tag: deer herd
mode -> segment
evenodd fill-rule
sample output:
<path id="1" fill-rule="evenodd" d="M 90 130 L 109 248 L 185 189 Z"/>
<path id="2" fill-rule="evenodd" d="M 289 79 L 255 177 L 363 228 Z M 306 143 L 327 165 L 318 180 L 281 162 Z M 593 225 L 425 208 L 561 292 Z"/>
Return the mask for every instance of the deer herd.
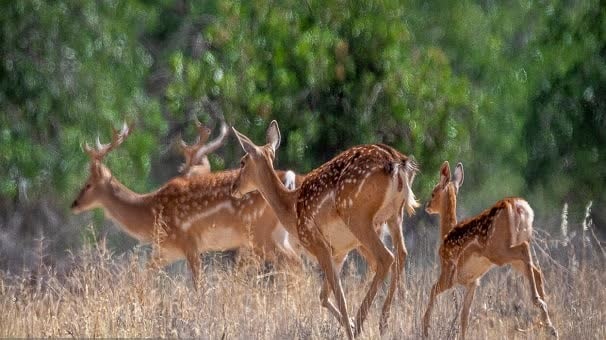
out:
<path id="1" fill-rule="evenodd" d="M 124 232 L 143 243 L 152 244 L 152 253 L 148 267 L 159 268 L 185 258 L 191 271 L 195 289 L 199 289 L 201 253 L 211 251 L 237 250 L 241 254 L 251 254 L 262 261 L 268 261 L 278 269 L 298 272 L 303 269 L 302 254 L 315 258 L 324 275 L 320 295 L 321 304 L 340 322 L 349 340 L 359 335 L 379 287 L 389 277 L 389 284 L 379 320 L 379 330 L 382 335 L 388 326 L 391 305 L 403 275 L 407 256 L 402 227 L 405 212 L 412 215 L 419 205 L 412 190 L 413 181 L 419 169 L 414 159 L 387 145 L 375 144 L 352 147 L 305 175 L 273 169 L 281 138 L 277 122 L 272 120 L 267 130 L 265 145 L 257 145 L 246 136 L 232 128 L 244 152 L 239 169 L 212 171 L 207 157 L 224 143 L 230 129 L 222 119 L 219 136 L 209 142 L 211 131 L 196 120 L 198 140 L 190 146 L 181 139 L 179 147 L 185 159 L 179 174 L 153 192 L 142 194 L 133 192 L 115 178 L 103 162 L 108 153 L 124 142 L 131 132 L 131 127 L 125 124 L 120 131 L 114 131 L 111 143 L 101 144 L 98 138 L 95 148 L 84 144 L 84 150 L 90 159 L 89 177 L 71 207 L 74 214 L 100 207 Z M 540 309 L 544 323 L 552 335 L 558 337 L 547 310 L 542 273 L 533 261 L 530 247 L 534 214 L 528 203 L 520 198 L 505 198 L 476 216 L 458 223 L 456 213 L 457 194 L 464 180 L 463 165 L 458 163 L 452 176 L 448 161 L 441 166 L 439 179 L 426 206 L 427 213 L 440 215 L 439 277 L 431 289 L 427 308 L 422 320 L 423 335 L 428 337 L 432 308 L 438 295 L 456 285 L 463 285 L 465 292 L 461 315 L 460 336 L 465 338 L 471 306 L 480 278 L 493 267 L 509 264 L 526 277 L 533 303 Z M 340 270 L 349 252 L 356 248 L 375 274 L 354 318 L 348 309 L 340 277 Z M 387 226 L 395 252 L 389 249 L 380 236 L 383 224 Z M 329 299 L 332 292 L 335 302 Z"/>

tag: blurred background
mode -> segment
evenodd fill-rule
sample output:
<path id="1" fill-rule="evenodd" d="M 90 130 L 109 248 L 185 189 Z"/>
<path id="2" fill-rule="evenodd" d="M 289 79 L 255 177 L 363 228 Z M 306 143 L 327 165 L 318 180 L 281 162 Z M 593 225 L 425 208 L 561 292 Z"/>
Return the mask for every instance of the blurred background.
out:
<path id="1" fill-rule="evenodd" d="M 195 138 L 194 116 L 214 127 L 217 114 L 260 143 L 271 119 L 279 121 L 283 138 L 276 165 L 305 173 L 355 144 L 384 142 L 417 159 L 422 169 L 412 188 L 424 204 L 438 177 L 439 167 L 444 160 L 465 165 L 465 183 L 460 191 L 459 216 L 466 217 L 479 212 L 504 196 L 525 196 L 536 211 L 537 227 L 560 238 L 582 226 L 604 236 L 606 219 L 606 116 L 606 9 L 601 1 L 352 1 L 250 1 L 210 0 L 118 1 L 2 1 L 0 13 L 0 269 L 18 271 L 40 262 L 53 264 L 84 245 L 104 236 L 116 253 L 129 249 L 136 243 L 118 230 L 98 211 L 73 217 L 68 208 L 88 175 L 87 158 L 81 147 L 84 142 L 109 141 L 112 127 L 119 127 L 124 120 L 135 123 L 135 131 L 120 148 L 108 156 L 106 163 L 120 181 L 137 192 L 152 191 L 176 174 L 182 158 L 173 146 L 180 133 L 188 140 Z M 404 224 L 411 259 L 418 244 L 435 248 L 438 221 L 421 210 Z M 233 137 L 210 159 L 214 170 L 236 167 L 243 153 Z"/>

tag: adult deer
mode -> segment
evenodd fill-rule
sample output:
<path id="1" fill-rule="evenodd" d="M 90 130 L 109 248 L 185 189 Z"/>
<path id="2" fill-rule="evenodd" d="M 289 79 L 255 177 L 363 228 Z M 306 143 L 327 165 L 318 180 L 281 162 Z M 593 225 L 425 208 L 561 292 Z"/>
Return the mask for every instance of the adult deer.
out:
<path id="1" fill-rule="evenodd" d="M 430 214 L 438 214 L 440 218 L 441 245 L 439 249 L 440 265 L 440 274 L 438 280 L 432 287 L 428 306 L 423 319 L 423 332 L 427 337 L 432 309 L 436 298 L 439 294 L 457 284 L 465 286 L 466 290 L 461 313 L 461 337 L 465 338 L 471 306 L 480 278 L 493 267 L 510 264 L 527 278 L 534 304 L 540 308 L 545 322 L 553 335 L 557 337 L 557 333 L 550 320 L 545 301 L 542 273 L 533 262 L 530 249 L 533 227 L 534 212 L 526 201 L 520 198 L 505 198 L 475 217 L 457 223 L 456 210 L 456 202 L 458 191 L 463 182 L 464 174 L 462 163 L 457 164 L 452 179 L 448 161 L 441 166 L 439 183 L 434 187 L 431 198 L 425 210 Z"/>
<path id="2" fill-rule="evenodd" d="M 232 188 L 232 194 L 239 198 L 257 189 L 269 203 L 287 230 L 298 235 L 299 240 L 309 253 L 316 257 L 325 275 L 320 297 L 323 305 L 341 322 L 349 339 L 359 334 L 377 290 L 391 268 L 392 276 L 388 293 L 383 306 L 379 331 L 384 332 L 389 315 L 390 307 L 407 256 L 401 228 L 404 208 L 411 214 L 418 205 L 410 188 L 417 169 L 414 160 L 383 144 L 357 146 L 347 150 L 305 176 L 302 185 L 293 191 L 287 190 L 273 168 L 274 157 L 280 142 L 280 134 L 277 122 L 272 121 L 267 131 L 267 145 L 257 146 L 247 137 L 233 129 L 246 154 L 241 161 L 240 173 Z M 363 254 L 375 272 L 372 282 L 356 316 L 355 323 L 351 324 L 341 283 L 338 272 L 348 252 L 357 247 L 364 249 Z M 383 222 L 387 222 L 397 254 L 395 265 L 392 253 L 386 247 L 377 233 Z M 336 308 L 328 298 L 331 290 L 334 294 L 337 304 Z"/>
<path id="3" fill-rule="evenodd" d="M 205 126 L 196 118 L 195 123 L 198 134 L 196 141 L 192 144 L 188 144 L 181 138 L 178 145 L 184 158 L 184 162 L 179 169 L 181 176 L 188 178 L 192 176 L 199 176 L 211 173 L 210 163 L 207 156 L 218 149 L 224 142 L 228 133 L 228 126 L 223 118 L 220 117 L 221 126 L 219 136 L 212 141 L 207 143 L 211 132 L 209 128 Z M 282 235 L 287 234 L 288 242 L 296 253 L 301 254 L 300 246 L 295 236 L 285 230 L 281 224 L 276 225 L 273 221 L 268 221 L 271 223 L 262 223 L 267 221 L 263 221 L 254 225 L 254 233 L 256 241 L 251 247 L 260 246 L 263 248 L 252 251 L 254 255 L 260 255 L 264 253 L 264 249 L 275 247 L 276 243 L 281 244 L 285 241 L 281 239 Z M 302 182 L 303 176 L 298 175 L 291 171 L 280 172 L 281 178 L 288 189 L 293 190 L 296 186 Z M 241 251 L 246 249 L 238 249 L 238 258 L 241 258 Z M 289 250 L 286 256 L 292 256 Z M 277 256 L 282 255 L 279 251 Z"/>
<path id="4" fill-rule="evenodd" d="M 234 170 L 204 174 L 187 178 L 177 177 L 171 180 L 154 192 L 143 194 L 133 192 L 119 182 L 102 162 L 105 156 L 123 142 L 132 130 L 125 124 L 120 132 L 114 131 L 112 142 L 104 145 L 97 141 L 97 148 L 93 149 L 86 144 L 84 148 L 90 159 L 90 175 L 71 207 L 74 213 L 78 213 L 99 207 L 127 233 L 143 243 L 152 243 L 153 251 L 150 267 L 161 267 L 185 257 L 192 272 L 195 288 L 199 277 L 200 253 L 214 250 L 219 251 L 247 247 L 260 256 L 281 266 L 301 266 L 300 259 L 288 244 L 286 231 L 280 226 L 277 218 L 259 193 L 252 193 L 239 199 L 230 196 L 230 189 L 239 172 Z M 263 234 L 266 230 L 272 230 L 271 238 Z M 264 229 L 256 228 L 260 225 L 270 225 Z"/>

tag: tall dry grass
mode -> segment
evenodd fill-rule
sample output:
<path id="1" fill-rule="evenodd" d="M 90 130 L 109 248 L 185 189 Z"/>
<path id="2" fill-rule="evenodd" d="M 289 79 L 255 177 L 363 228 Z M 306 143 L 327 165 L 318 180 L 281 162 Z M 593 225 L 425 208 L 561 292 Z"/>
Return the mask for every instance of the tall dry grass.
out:
<path id="1" fill-rule="evenodd" d="M 259 274 L 248 271 L 235 271 L 218 262 L 205 265 L 205 277 L 199 292 L 193 289 L 189 275 L 184 266 L 169 272 L 151 272 L 144 269 L 145 255 L 138 249 L 123 256 L 114 256 L 101 244 L 72 256 L 69 271 L 61 274 L 42 264 L 32 272 L 14 276 L 0 271 L 0 337 L 194 337 L 214 339 L 255 338 L 264 339 L 317 338 L 343 338 L 344 334 L 332 315 L 321 307 L 319 297 L 320 277 L 312 267 L 300 275 L 280 273 Z M 569 229 L 555 237 L 538 230 L 534 249 L 537 261 L 545 274 L 548 307 L 554 323 L 563 339 L 606 339 L 606 285 L 605 260 L 602 245 L 590 232 L 590 226 L 571 235 Z M 507 267 L 491 271 L 483 280 L 474 301 L 468 334 L 470 338 L 487 339 L 531 339 L 548 337 L 546 331 L 535 322 L 540 320 L 538 310 L 530 302 L 526 280 Z M 415 253 L 409 255 L 405 283 L 400 287 L 406 291 L 398 296 L 393 305 L 389 328 L 385 339 L 415 339 L 421 337 L 420 323 L 428 298 L 429 289 L 437 275 L 437 270 L 414 259 Z M 454 339 L 459 329 L 458 310 L 462 301 L 462 290 L 454 289 L 440 296 L 431 321 L 430 338 Z M 344 269 L 343 280 L 349 308 L 357 308 L 369 281 L 357 274 L 354 262 Z M 360 338 L 378 339 L 378 318 L 385 289 L 378 294 Z"/>

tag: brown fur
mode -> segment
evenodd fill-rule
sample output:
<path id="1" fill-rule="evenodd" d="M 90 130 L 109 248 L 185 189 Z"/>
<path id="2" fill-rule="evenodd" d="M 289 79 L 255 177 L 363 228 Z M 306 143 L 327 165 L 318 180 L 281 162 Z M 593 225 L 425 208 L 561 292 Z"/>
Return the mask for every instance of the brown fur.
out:
<path id="1" fill-rule="evenodd" d="M 410 187 L 417 169 L 413 160 L 386 145 L 364 145 L 350 148 L 306 175 L 300 187 L 293 191 L 287 191 L 273 173 L 273 158 L 280 141 L 279 130 L 275 121 L 270 124 L 267 133 L 267 144 L 261 147 L 256 145 L 245 136 L 234 130 L 243 148 L 248 153 L 243 157 L 240 178 L 234 183 L 233 192 L 237 195 L 255 190 L 259 190 L 272 207 L 285 227 L 292 233 L 297 233 L 301 243 L 318 261 L 325 274 L 320 296 L 322 303 L 344 326 L 350 339 L 359 333 L 378 288 L 391 269 L 392 277 L 388 293 L 384 303 L 380 323 L 381 333 L 385 329 L 389 315 L 389 310 L 406 258 L 406 254 L 401 227 L 404 209 L 412 212 L 417 205 Z M 372 282 L 352 325 L 349 317 L 338 273 L 340 267 L 348 252 L 359 247 L 375 272 Z M 377 230 L 384 222 L 388 224 L 397 253 L 396 265 L 392 268 L 394 257 L 381 241 Z M 335 295 L 337 307 L 327 298 L 331 290 Z M 400 173 L 406 178 L 401 187 L 396 183 Z"/>
<path id="2" fill-rule="evenodd" d="M 280 227 L 278 219 L 259 193 L 252 193 L 238 200 L 230 195 L 230 189 L 239 172 L 234 170 L 214 173 L 204 173 L 193 176 L 180 176 L 171 180 L 154 192 L 146 194 L 138 194 L 131 191 L 119 182 L 101 162 L 106 153 L 121 143 L 130 131 L 124 127 L 122 134 L 114 136 L 114 142 L 110 145 L 102 146 L 96 151 L 87 146 L 87 153 L 91 154 L 90 176 L 77 198 L 72 205 L 72 209 L 75 213 L 100 207 L 127 233 L 142 242 L 154 244 L 154 253 L 150 265 L 160 267 L 182 258 L 187 259 L 195 281 L 199 272 L 199 255 L 200 251 L 248 248 L 259 257 L 272 261 L 281 266 L 287 263 L 289 268 L 301 266 L 300 259 L 286 241 L 286 231 Z M 284 172 L 277 173 L 283 178 Z"/>
<path id="3" fill-rule="evenodd" d="M 348 149 L 306 175 L 299 191 L 296 208 L 297 214 L 301 219 L 300 223 L 307 224 L 313 223 L 314 210 L 318 208 L 318 203 L 329 191 L 338 192 L 343 190 L 351 184 L 355 185 L 360 178 L 362 174 L 370 174 L 379 170 L 390 176 L 395 169 L 395 164 L 400 164 L 406 167 L 408 158 L 389 146 L 383 145 L 362 145 Z M 299 237 L 304 246 L 309 240 L 309 226 L 304 228 L 298 228 Z M 334 203 L 338 209 L 348 203 L 342 200 L 349 199 L 347 195 L 337 195 Z M 398 185 L 398 191 L 402 191 L 402 187 Z M 413 165 L 414 170 L 417 167 Z"/>
<path id="4" fill-rule="evenodd" d="M 180 146 L 180 150 L 184 158 L 184 162 L 180 167 L 181 177 L 188 178 L 205 175 L 211 173 L 210 163 L 208 159 L 208 154 L 218 149 L 224 142 L 228 133 L 227 126 L 223 120 L 221 122 L 221 129 L 218 137 L 207 143 L 211 130 L 202 125 L 196 118 L 195 122 L 199 135 L 197 140 L 193 145 L 188 145 L 181 139 Z M 271 221 L 268 223 L 257 223 L 252 227 L 257 241 L 252 243 L 252 247 L 264 246 L 263 248 L 253 250 L 253 253 L 257 255 L 266 253 L 266 249 L 272 248 L 281 249 L 281 246 L 276 243 L 274 239 L 275 232 L 283 232 L 288 234 L 288 242 L 293 249 L 299 256 L 303 253 L 296 237 L 286 232 L 281 224 L 277 226 Z M 295 174 L 295 186 L 298 187 L 302 183 L 303 177 Z M 242 253 L 247 249 L 238 249 L 238 260 L 242 260 Z M 285 177 L 285 172 L 280 171 L 279 176 L 284 183 Z M 292 254 L 286 254 L 287 257 L 293 258 Z M 278 251 L 279 255 L 283 256 L 282 251 Z M 286 248 L 285 252 L 290 252 Z"/>
<path id="5" fill-rule="evenodd" d="M 423 318 L 423 334 L 428 335 L 430 317 L 436 297 L 442 292 L 457 284 L 465 285 L 466 291 L 463 306 L 461 310 L 461 337 L 465 338 L 471 305 L 480 278 L 495 265 L 499 266 L 511 263 L 515 269 L 523 273 L 528 280 L 534 302 L 541 308 L 543 318 L 553 335 L 557 337 L 557 333 L 550 320 L 544 300 L 542 273 L 533 263 L 529 244 L 531 240 L 533 212 L 527 202 L 520 198 L 505 198 L 476 216 L 457 224 L 456 211 L 456 196 L 463 181 L 463 168 L 461 163 L 457 165 L 454 178 L 451 180 L 449 163 L 445 161 L 440 171 L 440 180 L 432 192 L 432 197 L 426 209 L 429 214 L 440 214 L 442 241 L 439 251 L 440 261 L 440 275 L 437 281 L 432 287 L 429 302 Z"/>
<path id="6" fill-rule="evenodd" d="M 485 210 L 479 215 L 475 217 L 467 219 L 455 225 L 446 236 L 440 251 L 440 256 L 449 257 L 459 253 L 463 249 L 467 247 L 470 242 L 477 240 L 480 247 L 485 247 L 488 241 L 493 234 L 495 225 L 494 220 L 497 215 L 507 208 L 507 202 L 503 200 L 498 202 L 490 208 Z"/>

